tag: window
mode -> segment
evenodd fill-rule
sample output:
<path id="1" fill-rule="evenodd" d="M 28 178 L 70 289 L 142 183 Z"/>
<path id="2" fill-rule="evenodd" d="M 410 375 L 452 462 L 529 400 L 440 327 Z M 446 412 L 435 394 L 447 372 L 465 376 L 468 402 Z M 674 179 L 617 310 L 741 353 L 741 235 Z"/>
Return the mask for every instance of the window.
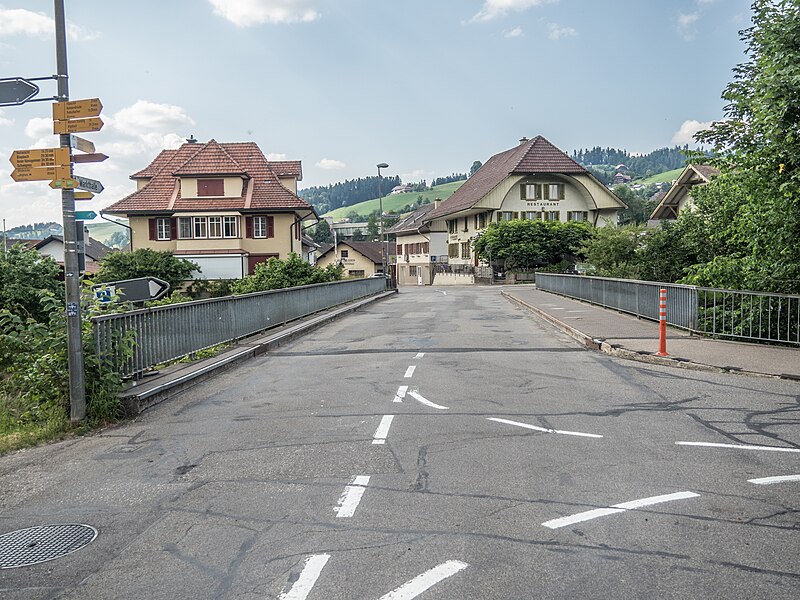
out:
<path id="1" fill-rule="evenodd" d="M 348 276 L 351 277 L 357 278 L 361 278 L 365 277 L 365 271 L 363 270 L 349 270 L 348 272 Z"/>
<path id="2" fill-rule="evenodd" d="M 520 186 L 520 198 L 524 200 L 563 200 L 565 197 L 565 184 L 557 183 L 559 184 L 524 184 Z"/>
<path id="3" fill-rule="evenodd" d="M 499 211 L 498 214 L 498 222 L 503 221 L 510 221 L 514 219 L 519 219 L 519 212 L 503 211 Z"/>
<path id="4" fill-rule="evenodd" d="M 170 218 L 160 218 L 156 220 L 157 230 L 157 235 L 156 239 L 162 241 L 171 239 L 170 222 Z"/>
<path id="5" fill-rule="evenodd" d="M 222 217 L 208 217 L 208 238 L 222 238 Z"/>
<path id="6" fill-rule="evenodd" d="M 464 218 L 463 232 L 468 232 L 468 219 L 469 218 L 465 217 Z"/>
<path id="7" fill-rule="evenodd" d="M 470 242 L 463 242 L 460 244 L 461 248 L 461 258 L 463 259 L 467 259 L 471 258 Z"/>
<path id="8" fill-rule="evenodd" d="M 452 244 L 448 244 L 448 256 L 451 258 L 458 258 L 459 254 L 459 245 L 456 243 Z"/>
<path id="9" fill-rule="evenodd" d="M 481 229 L 485 228 L 487 219 L 486 218 L 486 213 L 479 213 L 481 214 L 477 215 L 478 219 L 478 224 L 476 228 Z"/>
<path id="10" fill-rule="evenodd" d="M 274 237 L 274 218 L 270 216 L 256 216 L 254 217 L 248 217 L 246 223 L 247 237 L 260 238 L 270 238 Z"/>
<path id="11" fill-rule="evenodd" d="M 199 179 L 197 182 L 197 193 L 198 197 L 211 196 L 224 196 L 224 179 Z"/>
<path id="12" fill-rule="evenodd" d="M 194 233 L 194 238 L 207 238 L 207 219 L 204 217 L 193 217 Z"/>
<path id="13" fill-rule="evenodd" d="M 190 239 L 193 237 L 192 232 L 192 219 L 189 217 L 180 217 L 178 220 L 178 237 L 181 239 Z"/>
<path id="14" fill-rule="evenodd" d="M 543 214 L 543 220 L 552 222 L 560 221 L 560 211 L 545 211 L 541 214 Z"/>
<path id="15" fill-rule="evenodd" d="M 547 184 L 545 191 L 545 199 L 556 200 L 560 200 L 564 199 L 564 184 Z"/>
<path id="16" fill-rule="evenodd" d="M 588 211 L 569 211 L 567 214 L 567 221 L 583 222 L 588 221 Z"/>
<path id="17" fill-rule="evenodd" d="M 348 258 L 349 256 L 349 250 L 341 250 L 340 252 L 341 258 Z"/>
<path id="18" fill-rule="evenodd" d="M 522 213 L 522 218 L 530 220 L 537 220 L 541 219 L 541 213 L 536 211 L 529 211 Z"/>
<path id="19" fill-rule="evenodd" d="M 402 255 L 403 253 L 403 249 L 402 244 L 398 244 L 396 248 L 396 254 L 398 255 Z"/>
<path id="20" fill-rule="evenodd" d="M 227 216 L 223 218 L 223 233 L 224 237 L 229 238 L 235 238 L 239 237 L 238 225 L 239 221 L 238 217 L 234 216 Z"/>
<path id="21" fill-rule="evenodd" d="M 409 269 L 409 275 L 413 277 L 417 277 L 418 275 L 418 267 L 416 266 L 410 266 Z"/>
<path id="22" fill-rule="evenodd" d="M 457 219 L 454 219 L 452 220 L 447 221 L 448 227 L 448 231 L 451 235 L 457 233 Z"/>

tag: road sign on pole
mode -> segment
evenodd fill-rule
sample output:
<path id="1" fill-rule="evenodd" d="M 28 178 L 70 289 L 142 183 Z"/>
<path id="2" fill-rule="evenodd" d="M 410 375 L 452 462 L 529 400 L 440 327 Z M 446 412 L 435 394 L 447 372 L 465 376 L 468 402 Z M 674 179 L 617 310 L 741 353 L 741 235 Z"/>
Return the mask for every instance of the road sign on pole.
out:
<path id="1" fill-rule="evenodd" d="M 89 191 L 98 194 L 103 192 L 104 188 L 101 182 L 96 180 L 75 175 L 74 178 L 78 183 L 77 188 L 83 190 Z"/>
<path id="2" fill-rule="evenodd" d="M 37 167 L 58 166 L 68 166 L 70 163 L 70 154 L 68 148 L 48 148 L 44 149 L 15 150 L 12 154 L 9 160 L 15 168 L 24 169 Z"/>
<path id="3" fill-rule="evenodd" d="M 50 187 L 54 189 L 68 190 L 77 188 L 79 184 L 78 180 L 68 177 L 64 177 L 66 178 L 56 179 L 50 182 Z"/>
<path id="4" fill-rule="evenodd" d="M 79 200 L 90 200 L 94 198 L 94 194 L 90 192 L 84 191 L 75 191 L 74 194 L 74 198 L 76 201 Z"/>
<path id="5" fill-rule="evenodd" d="M 170 289 L 170 283 L 154 277 L 144 277 L 142 278 L 98 284 L 91 288 L 100 302 L 111 302 L 114 295 L 118 296 L 121 301 L 132 302 L 141 302 L 161 299 Z"/>
<path id="6" fill-rule="evenodd" d="M 70 168 L 67 164 L 67 166 L 20 168 L 13 170 L 10 176 L 16 181 L 44 181 L 56 179 L 69 178 L 70 174 Z"/>
<path id="7" fill-rule="evenodd" d="M 97 131 L 101 130 L 104 124 L 101 118 L 94 117 L 94 118 L 67 120 L 57 120 L 53 122 L 53 134 L 65 134 Z"/>
<path id="8" fill-rule="evenodd" d="M 85 153 L 94 153 L 96 149 L 94 143 L 90 141 L 71 134 L 69 137 L 69 142 L 71 147 Z"/>
<path id="9" fill-rule="evenodd" d="M 77 154 L 72 157 L 72 162 L 77 164 L 80 163 L 93 163 L 102 162 L 109 158 L 107 155 L 100 153 L 90 153 L 88 154 Z"/>
<path id="10" fill-rule="evenodd" d="M 52 105 L 53 119 L 56 120 L 79 119 L 99 116 L 102 110 L 103 106 L 98 98 L 61 102 L 57 102 Z"/>
<path id="11" fill-rule="evenodd" d="M 19 105 L 23 104 L 38 94 L 39 88 L 37 85 L 23 78 L 16 77 L 10 78 L 0 79 L 0 106 L 4 106 Z"/>
<path id="12" fill-rule="evenodd" d="M 97 214 L 93 211 L 75 211 L 75 219 L 82 221 L 90 221 L 96 218 Z"/>

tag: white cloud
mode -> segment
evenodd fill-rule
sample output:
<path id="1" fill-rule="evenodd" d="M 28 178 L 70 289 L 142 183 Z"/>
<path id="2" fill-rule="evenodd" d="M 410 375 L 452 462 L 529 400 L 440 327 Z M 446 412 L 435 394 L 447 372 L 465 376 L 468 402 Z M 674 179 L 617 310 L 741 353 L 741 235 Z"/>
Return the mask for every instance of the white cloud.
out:
<path id="1" fill-rule="evenodd" d="M 692 13 L 679 13 L 677 19 L 677 27 L 678 33 L 684 40 L 691 40 L 696 36 L 697 32 L 695 25 L 700 18 L 700 14 L 697 12 Z"/>
<path id="2" fill-rule="evenodd" d="M 403 173 L 400 175 L 402 182 L 419 182 L 424 179 L 433 179 L 434 172 L 422 169 L 417 169 L 407 173 Z"/>
<path id="3" fill-rule="evenodd" d="M 43 38 L 53 38 L 55 34 L 55 20 L 44 13 L 31 11 L 23 9 L 6 9 L 0 8 L 0 37 L 9 37 L 15 35 L 25 35 Z M 78 41 L 85 41 L 95 39 L 100 35 L 68 22 L 67 29 L 69 38 Z"/>
<path id="4" fill-rule="evenodd" d="M 2 109 L 0 109 L 0 126 L 7 126 L 12 125 L 14 121 L 11 119 L 4 117 L 4 113 Z"/>
<path id="5" fill-rule="evenodd" d="M 548 23 L 548 38 L 555 41 L 559 40 L 566 37 L 574 37 L 578 35 L 577 30 L 572 27 L 566 26 L 561 26 L 555 23 Z"/>
<path id="6" fill-rule="evenodd" d="M 324 170 L 340 170 L 346 168 L 346 163 L 338 160 L 323 158 L 314 165 Z"/>
<path id="7" fill-rule="evenodd" d="M 29 138 L 36 139 L 40 138 L 44 136 L 53 134 L 53 119 L 36 117 L 29 120 L 25 128 L 25 133 Z"/>
<path id="8" fill-rule="evenodd" d="M 484 3 L 480 11 L 472 17 L 471 22 L 484 22 L 503 17 L 511 11 L 520 12 L 539 5 L 558 2 L 558 0 L 484 0 Z"/>
<path id="9" fill-rule="evenodd" d="M 283 153 L 269 153 L 265 155 L 265 156 L 268 161 L 284 161 L 288 159 L 287 154 Z"/>
<path id="10" fill-rule="evenodd" d="M 677 132 L 672 137 L 672 143 L 679 145 L 689 144 L 690 145 L 696 145 L 694 138 L 694 134 L 711 126 L 712 122 L 700 122 L 696 120 L 685 120 L 682 124 Z"/>
<path id="11" fill-rule="evenodd" d="M 521 27 L 516 27 L 510 30 L 506 30 L 504 33 L 504 37 L 507 38 L 512 38 L 519 37 L 523 35 L 523 31 Z"/>
<path id="12" fill-rule="evenodd" d="M 155 103 L 143 100 L 139 100 L 131 106 L 124 108 L 113 115 L 107 123 L 120 133 L 136 136 L 141 136 L 148 133 L 157 132 L 184 127 L 188 125 L 193 125 L 194 121 L 188 116 L 183 108 L 173 105 Z"/>
<path id="13" fill-rule="evenodd" d="M 314 8 L 318 0 L 208 0 L 214 8 L 213 13 L 224 18 L 239 27 L 248 27 L 266 23 L 274 24 L 304 22 L 310 22 L 320 18 L 320 13 Z"/>

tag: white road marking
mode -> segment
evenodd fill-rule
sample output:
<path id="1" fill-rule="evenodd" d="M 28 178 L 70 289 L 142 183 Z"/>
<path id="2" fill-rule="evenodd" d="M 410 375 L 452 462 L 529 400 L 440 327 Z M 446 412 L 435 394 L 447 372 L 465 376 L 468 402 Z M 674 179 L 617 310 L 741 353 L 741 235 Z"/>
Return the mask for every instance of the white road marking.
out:
<path id="1" fill-rule="evenodd" d="M 393 402 L 397 403 L 401 403 L 403 398 L 404 398 L 408 389 L 408 386 L 399 386 L 396 394 L 393 400 Z"/>
<path id="2" fill-rule="evenodd" d="M 595 509 L 544 522 L 543 526 L 553 529 L 559 528 L 600 517 L 627 511 L 643 507 L 670 501 L 697 497 L 700 495 L 693 492 L 686 491 L 676 493 L 651 497 L 627 502 L 614 505 L 608 508 Z"/>
<path id="3" fill-rule="evenodd" d="M 800 449 L 769 446 L 747 445 L 717 443 L 697 442 L 679 441 L 674 444 L 679 445 L 711 447 L 757 450 L 781 452 L 787 452 L 800 453 Z"/>
<path id="4" fill-rule="evenodd" d="M 337 512 L 337 518 L 350 517 L 354 515 L 355 511 L 359 504 L 369 482 L 370 476 L 356 476 L 351 484 L 346 487 L 338 502 L 338 506 L 333 509 Z"/>
<path id="5" fill-rule="evenodd" d="M 450 560 L 435 567 L 421 574 L 392 591 L 382 596 L 379 600 L 410 600 L 418 596 L 434 585 L 466 568 L 469 564 L 455 560 Z"/>
<path id="6" fill-rule="evenodd" d="M 552 433 L 564 435 L 569 435 L 583 437 L 598 438 L 602 438 L 602 435 L 597 434 L 560 430 L 550 429 L 510 420 L 499 418 L 486 418 L 489 420 L 497 422 L 521 427 L 537 431 L 548 433 Z"/>
<path id="7" fill-rule="evenodd" d="M 312 555 L 306 558 L 305 565 L 297 580 L 289 591 L 281 594 L 277 600 L 305 600 L 316 582 L 322 570 L 330 558 L 329 554 L 319 554 L 317 555 Z"/>
<path id="8" fill-rule="evenodd" d="M 413 365 L 409 366 L 405 373 L 404 377 L 407 378 L 411 378 L 417 366 Z"/>
<path id="9" fill-rule="evenodd" d="M 800 475 L 788 475 L 784 476 L 778 476 L 759 478 L 747 480 L 751 483 L 762 485 L 768 485 L 778 483 L 787 482 L 800 481 Z"/>
<path id="10" fill-rule="evenodd" d="M 393 420 L 394 415 L 384 415 L 374 435 L 373 444 L 384 444 L 388 435 L 388 432 Z"/>
<path id="11" fill-rule="evenodd" d="M 432 408 L 442 410 L 446 410 L 450 408 L 448 407 L 436 404 L 428 400 L 415 391 L 409 391 L 408 395 L 412 397 L 421 403 Z"/>
<path id="12" fill-rule="evenodd" d="M 423 358 L 425 354 L 424 352 L 420 352 L 416 354 L 414 358 Z"/>

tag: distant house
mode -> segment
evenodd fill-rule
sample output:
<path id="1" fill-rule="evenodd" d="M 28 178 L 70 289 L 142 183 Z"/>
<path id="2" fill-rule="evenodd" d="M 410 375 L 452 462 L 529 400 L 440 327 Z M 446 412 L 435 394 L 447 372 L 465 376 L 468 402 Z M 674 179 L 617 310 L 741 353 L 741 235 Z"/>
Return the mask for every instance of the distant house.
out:
<path id="1" fill-rule="evenodd" d="M 447 262 L 447 233 L 431 231 L 429 224 L 425 222 L 427 215 L 439 206 L 441 201 L 437 199 L 433 204 L 425 204 L 387 230 L 387 234 L 394 234 L 396 238 L 394 257 L 393 261 L 396 266 L 396 276 L 398 285 L 431 285 L 434 277 L 434 266 L 439 262 Z"/>
<path id="2" fill-rule="evenodd" d="M 402 184 L 392 188 L 389 195 L 404 193 L 413 191 L 413 186 L 406 184 Z"/>
<path id="3" fill-rule="evenodd" d="M 317 252 L 316 264 L 323 268 L 331 264 L 341 263 L 345 269 L 344 275 L 351 278 L 368 277 L 376 273 L 381 272 L 383 261 L 380 242 L 343 240 L 335 244 L 323 244 Z"/>
<path id="4" fill-rule="evenodd" d="M 352 222 L 347 220 L 342 222 L 335 222 L 330 225 L 331 230 L 339 240 L 348 239 L 352 239 L 355 233 L 358 231 L 365 235 L 368 227 L 368 222 Z"/>
<path id="5" fill-rule="evenodd" d="M 662 198 L 650 216 L 651 223 L 663 220 L 672 220 L 677 219 L 681 211 L 692 206 L 693 202 L 691 195 L 691 189 L 696 185 L 702 185 L 708 183 L 710 179 L 718 174 L 719 170 L 708 165 L 688 165 Z"/>
<path id="6" fill-rule="evenodd" d="M 302 180 L 301 161 L 268 161 L 254 142 L 219 143 L 212 139 L 206 143 L 198 143 L 192 139 L 177 149 L 163 151 L 144 169 L 130 176 L 138 184 L 135 192 L 106 208 L 105 213 L 127 217 L 132 230 L 131 247 L 166 251 L 199 264 L 202 270 L 195 277 L 206 279 L 231 279 L 254 273 L 255 265 L 274 257 L 286 259 L 292 252 L 306 256 L 302 238 L 303 221 L 307 219 L 319 220 L 314 208 L 297 195 L 297 182 Z"/>
<path id="7" fill-rule="evenodd" d="M 47 256 L 51 258 L 63 267 L 64 263 L 64 245 L 63 236 L 57 235 L 51 235 L 43 239 L 37 240 L 27 240 L 10 238 L 6 240 L 6 245 L 9 249 L 16 244 L 21 244 L 24 248 L 36 250 L 41 256 Z M 85 249 L 85 272 L 91 274 L 98 272 L 100 262 L 113 250 L 97 240 L 87 236 L 84 243 Z"/>

